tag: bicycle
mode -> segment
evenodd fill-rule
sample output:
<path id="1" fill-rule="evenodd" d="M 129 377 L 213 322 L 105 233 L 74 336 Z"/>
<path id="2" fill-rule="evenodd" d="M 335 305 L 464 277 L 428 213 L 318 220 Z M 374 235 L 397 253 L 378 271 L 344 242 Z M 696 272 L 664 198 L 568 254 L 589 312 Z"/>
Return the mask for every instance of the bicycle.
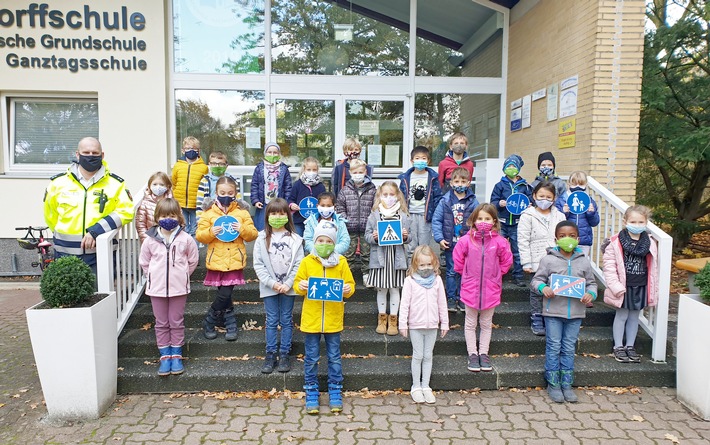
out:
<path id="1" fill-rule="evenodd" d="M 49 229 L 45 226 L 41 227 L 35 227 L 29 226 L 27 227 L 18 227 L 14 229 L 20 231 L 27 230 L 26 234 L 21 238 L 17 238 L 18 243 L 23 249 L 30 250 L 37 250 L 38 256 L 38 261 L 31 263 L 32 267 L 39 267 L 43 272 L 49 264 L 54 261 L 54 255 L 52 249 L 51 250 L 52 244 L 44 238 L 44 231 Z M 35 236 L 36 233 L 39 237 Z"/>

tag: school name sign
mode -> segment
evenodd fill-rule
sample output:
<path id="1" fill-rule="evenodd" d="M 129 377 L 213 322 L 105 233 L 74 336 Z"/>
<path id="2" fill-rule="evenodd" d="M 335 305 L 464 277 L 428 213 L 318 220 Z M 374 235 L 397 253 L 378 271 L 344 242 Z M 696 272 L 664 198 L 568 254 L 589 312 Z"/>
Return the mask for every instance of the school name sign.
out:
<path id="1" fill-rule="evenodd" d="M 75 73 L 81 71 L 145 71 L 148 63 L 140 57 L 147 47 L 146 42 L 134 36 L 124 36 L 98 37 L 90 35 L 91 31 L 112 31 L 118 33 L 128 31 L 140 32 L 146 28 L 146 17 L 140 12 L 129 11 L 125 5 L 112 11 L 95 11 L 88 4 L 79 10 L 65 10 L 53 9 L 46 3 L 30 3 L 26 9 L 0 9 L 0 51 L 5 52 L 4 59 L 7 66 L 16 69 L 36 69 L 65 70 Z M 38 38 L 21 34 L 23 29 L 48 29 L 47 33 Z M 57 36 L 53 34 L 52 30 L 65 30 L 68 29 L 83 34 L 77 37 Z M 58 53 L 38 55 L 32 53 L 39 49 L 54 50 Z M 65 51 L 72 51 L 72 55 L 61 54 Z"/>

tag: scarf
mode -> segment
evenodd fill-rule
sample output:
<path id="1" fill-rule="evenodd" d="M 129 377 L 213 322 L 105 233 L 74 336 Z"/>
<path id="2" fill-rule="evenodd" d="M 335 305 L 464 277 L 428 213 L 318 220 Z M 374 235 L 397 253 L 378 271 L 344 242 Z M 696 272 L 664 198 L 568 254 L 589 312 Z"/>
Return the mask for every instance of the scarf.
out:
<path id="1" fill-rule="evenodd" d="M 416 283 L 425 288 L 428 289 L 432 288 L 434 286 L 437 275 L 436 273 L 432 274 L 429 278 L 423 278 L 417 273 L 412 273 L 411 277 Z"/>
<path id="2" fill-rule="evenodd" d="M 334 251 L 333 252 L 328 258 L 322 258 L 315 253 L 312 253 L 312 255 L 319 259 L 322 264 L 325 268 L 331 268 L 337 266 L 339 263 L 339 259 L 340 255 Z"/>
<path id="3" fill-rule="evenodd" d="M 649 235 L 645 232 L 641 233 L 639 240 L 632 239 L 626 229 L 619 232 L 619 240 L 625 255 L 630 255 L 644 258 L 650 251 L 650 247 L 651 241 Z"/>
<path id="4" fill-rule="evenodd" d="M 313 186 L 318 184 L 321 182 L 321 178 L 318 174 L 314 179 L 309 179 L 304 175 L 306 174 L 302 174 L 300 177 L 301 182 L 305 185 L 309 186 Z"/>
<path id="5" fill-rule="evenodd" d="M 398 201 L 390 208 L 385 208 L 381 202 L 379 205 L 379 211 L 382 217 L 385 218 L 393 218 L 398 212 L 400 208 L 400 202 Z"/>
<path id="6" fill-rule="evenodd" d="M 265 160 L 263 160 L 264 165 L 266 170 L 273 173 L 274 172 L 278 173 L 281 164 L 281 160 L 277 161 L 277 162 L 272 164 Z"/>

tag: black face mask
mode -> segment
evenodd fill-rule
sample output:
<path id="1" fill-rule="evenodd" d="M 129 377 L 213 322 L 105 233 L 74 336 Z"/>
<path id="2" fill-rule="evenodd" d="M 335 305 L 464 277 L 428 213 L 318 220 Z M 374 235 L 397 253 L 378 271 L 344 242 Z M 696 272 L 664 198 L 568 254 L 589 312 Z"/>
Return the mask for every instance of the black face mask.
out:
<path id="1" fill-rule="evenodd" d="M 79 165 L 85 170 L 92 173 L 97 171 L 101 168 L 102 164 L 102 156 L 100 155 L 95 156 L 83 155 L 79 155 Z"/>
<path id="2" fill-rule="evenodd" d="M 194 150 L 187 150 L 185 153 L 185 157 L 190 160 L 194 160 L 198 158 L 199 154 L 198 151 Z"/>
<path id="3" fill-rule="evenodd" d="M 217 199 L 223 207 L 227 207 L 233 202 L 235 198 L 230 196 L 218 196 Z"/>

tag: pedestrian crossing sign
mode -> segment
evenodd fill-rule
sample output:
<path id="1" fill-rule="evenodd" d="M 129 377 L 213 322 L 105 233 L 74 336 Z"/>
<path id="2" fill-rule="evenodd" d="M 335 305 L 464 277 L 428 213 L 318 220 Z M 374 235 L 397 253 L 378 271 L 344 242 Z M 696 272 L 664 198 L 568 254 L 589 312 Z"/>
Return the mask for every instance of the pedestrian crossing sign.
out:
<path id="1" fill-rule="evenodd" d="M 378 221 L 377 226 L 378 243 L 380 246 L 401 245 L 403 244 L 402 228 L 400 220 L 386 220 L 384 221 Z"/>
<path id="2" fill-rule="evenodd" d="M 308 281 L 308 290 L 306 296 L 307 299 L 314 300 L 336 302 L 343 302 L 343 290 L 344 280 L 340 279 L 320 277 L 310 277 Z"/>
<path id="3" fill-rule="evenodd" d="M 583 278 L 558 274 L 552 274 L 550 278 L 550 285 L 555 295 L 580 299 L 584 296 L 586 289 L 586 280 Z"/>

